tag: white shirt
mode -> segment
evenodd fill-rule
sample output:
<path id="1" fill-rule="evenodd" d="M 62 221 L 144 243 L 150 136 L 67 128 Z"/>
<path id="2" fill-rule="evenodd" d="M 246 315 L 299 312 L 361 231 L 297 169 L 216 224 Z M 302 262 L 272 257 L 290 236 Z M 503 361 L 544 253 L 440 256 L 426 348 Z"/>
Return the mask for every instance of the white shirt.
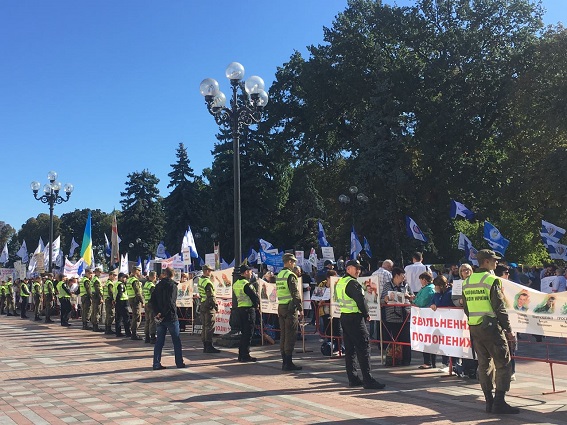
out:
<path id="1" fill-rule="evenodd" d="M 410 287 L 413 293 L 417 293 L 421 288 L 421 284 L 419 280 L 419 276 L 427 270 L 426 266 L 420 262 L 416 262 L 412 264 L 405 267 L 406 281 Z"/>

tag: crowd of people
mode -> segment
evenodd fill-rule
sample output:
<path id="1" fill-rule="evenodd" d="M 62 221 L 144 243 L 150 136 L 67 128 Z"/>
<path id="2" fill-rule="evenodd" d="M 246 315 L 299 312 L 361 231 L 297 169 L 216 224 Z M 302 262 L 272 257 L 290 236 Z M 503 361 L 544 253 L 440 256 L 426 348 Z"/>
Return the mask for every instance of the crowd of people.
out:
<path id="1" fill-rule="evenodd" d="M 341 313 L 340 318 L 331 318 L 328 302 L 313 303 L 311 321 L 319 327 L 322 320 L 321 332 L 338 341 L 331 348 L 336 354 L 341 348 L 338 340 L 342 339 L 349 385 L 379 390 L 385 386 L 372 377 L 370 367 L 370 339 L 377 339 L 379 329 L 383 340 L 390 343 L 390 365 L 410 365 L 411 357 L 409 318 L 411 305 L 434 310 L 441 307 L 463 306 L 468 317 L 472 340 L 478 357 L 478 377 L 486 397 L 487 411 L 495 413 L 518 413 L 515 409 L 506 404 L 503 397 L 514 377 L 513 352 L 516 344 L 503 305 L 499 277 L 536 289 L 557 292 L 565 291 L 566 278 L 564 269 L 547 264 L 542 270 L 507 264 L 491 250 L 480 250 L 479 255 L 480 267 L 474 268 L 467 264 L 452 264 L 441 270 L 424 264 L 422 253 L 413 254 L 412 263 L 404 268 L 396 267 L 392 260 L 386 259 L 375 272 L 369 273 L 358 260 L 325 261 L 323 269 L 313 276 L 313 285 L 328 286 L 331 278 L 338 277 L 335 294 Z M 9 278 L 0 285 L 0 312 L 13 317 L 19 304 L 20 317 L 26 319 L 28 312 L 34 312 L 33 320 L 53 323 L 52 317 L 60 307 L 60 325 L 68 328 L 70 315 L 81 318 L 83 330 L 115 335 L 154 344 L 153 370 L 162 370 L 161 355 L 167 331 L 172 335 L 176 367 L 184 367 L 176 301 L 179 290 L 172 269 L 163 269 L 158 279 L 156 271 L 142 277 L 141 267 L 134 267 L 130 275 L 111 270 L 106 281 L 101 280 L 101 267 L 86 270 L 81 279 L 46 273 L 31 279 L 13 281 Z M 305 312 L 297 282 L 302 273 L 293 254 L 283 254 L 284 268 L 276 275 L 268 273 L 263 277 L 275 283 L 277 289 L 282 371 L 302 370 L 292 359 L 300 320 Z M 236 300 L 234 307 L 240 333 L 238 362 L 254 362 L 250 349 L 259 305 L 258 288 L 253 284 L 252 269 L 244 263 L 238 270 L 240 277 L 232 286 Z M 197 283 L 200 305 L 203 349 L 204 353 L 220 353 L 213 345 L 215 316 L 218 310 L 214 285 L 210 278 L 213 268 L 205 264 Z M 372 289 L 381 296 L 381 321 L 371 321 L 364 295 L 366 290 L 357 279 L 360 275 L 377 275 L 378 288 Z M 436 354 L 424 353 L 421 369 L 437 368 Z M 473 287 L 476 294 L 485 290 L 485 301 L 480 304 L 466 297 Z M 463 296 L 455 297 L 452 293 L 452 283 L 463 280 Z M 449 372 L 449 357 L 442 356 L 439 372 Z M 495 334 L 486 334 L 490 319 L 497 330 Z M 305 291 L 309 291 L 311 276 L 304 273 Z M 453 359 L 453 364 L 459 367 L 461 359 Z M 71 298 L 78 298 L 80 302 L 72 305 Z M 145 316 L 143 332 L 141 326 L 143 311 Z M 397 353 L 398 342 L 404 343 Z M 362 378 L 358 375 L 357 362 Z"/>

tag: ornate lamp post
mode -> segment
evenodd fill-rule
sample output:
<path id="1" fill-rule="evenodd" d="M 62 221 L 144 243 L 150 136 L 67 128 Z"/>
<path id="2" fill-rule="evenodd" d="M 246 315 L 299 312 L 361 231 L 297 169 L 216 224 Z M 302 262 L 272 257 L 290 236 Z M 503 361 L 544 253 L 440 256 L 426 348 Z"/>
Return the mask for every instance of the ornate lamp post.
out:
<path id="1" fill-rule="evenodd" d="M 230 126 L 233 140 L 234 216 L 234 241 L 235 269 L 234 278 L 238 278 L 238 266 L 242 258 L 241 243 L 241 208 L 240 185 L 240 134 L 241 130 L 255 123 L 260 122 L 262 110 L 268 102 L 268 95 L 264 90 L 264 81 L 259 76 L 252 76 L 243 83 L 244 68 L 239 62 L 232 62 L 227 68 L 225 73 L 231 84 L 232 94 L 230 105 L 226 107 L 226 95 L 220 91 L 218 82 L 210 77 L 200 83 L 200 92 L 205 98 L 208 111 L 212 114 L 218 125 Z M 241 93 L 247 95 L 245 99 L 239 96 L 239 88 Z"/>
<path id="2" fill-rule="evenodd" d="M 53 213 L 55 204 L 60 204 L 69 200 L 70 196 L 74 189 L 73 185 L 69 183 L 65 184 L 63 188 L 66 195 L 66 199 L 59 195 L 62 185 L 57 179 L 58 174 L 54 171 L 50 171 L 47 175 L 49 182 L 43 186 L 44 195 L 38 196 L 38 192 L 41 186 L 41 184 L 37 181 L 33 181 L 30 186 L 33 192 L 34 198 L 44 203 L 49 204 L 50 214 L 50 218 L 49 223 L 50 227 L 49 246 L 49 260 L 48 271 L 52 272 L 53 238 Z"/>
<path id="3" fill-rule="evenodd" d="M 357 186 L 350 186 L 349 189 L 350 194 L 353 196 L 352 211 L 352 223 L 354 227 L 356 205 L 355 200 L 359 202 L 360 204 L 367 203 L 369 199 L 366 195 L 359 191 Z M 351 202 L 351 198 L 345 194 L 341 194 L 338 198 L 339 202 L 346 205 Z"/>

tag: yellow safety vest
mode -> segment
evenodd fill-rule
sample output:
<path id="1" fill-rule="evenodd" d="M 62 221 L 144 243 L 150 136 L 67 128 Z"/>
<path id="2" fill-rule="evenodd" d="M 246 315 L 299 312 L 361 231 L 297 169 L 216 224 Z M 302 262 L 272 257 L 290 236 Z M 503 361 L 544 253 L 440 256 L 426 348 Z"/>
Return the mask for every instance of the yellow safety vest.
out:
<path id="1" fill-rule="evenodd" d="M 62 288 L 64 284 L 64 281 L 59 281 L 57 284 L 57 290 L 59 299 L 68 298 L 70 298 L 70 295 L 65 291 Z"/>
<path id="2" fill-rule="evenodd" d="M 129 277 L 126 282 L 126 292 L 128 296 L 129 300 L 131 298 L 135 298 L 136 295 L 134 289 L 134 281 L 139 280 L 135 277 Z"/>
<path id="3" fill-rule="evenodd" d="M 278 304 L 288 304 L 292 299 L 291 293 L 289 289 L 288 282 L 288 277 L 291 275 L 296 275 L 290 270 L 284 267 L 278 274 L 276 278 L 276 284 L 277 292 Z"/>
<path id="4" fill-rule="evenodd" d="M 110 280 L 107 280 L 106 283 L 103 288 L 103 298 L 106 299 L 110 298 L 109 287 L 112 291 L 113 295 L 115 294 L 114 291 L 114 286 L 115 282 Z"/>
<path id="5" fill-rule="evenodd" d="M 90 286 L 91 282 L 90 281 L 87 277 L 83 277 L 80 281 L 79 284 L 79 290 L 80 288 L 79 296 L 85 296 L 89 295 L 91 287 L 90 289 Z M 87 291 L 86 286 L 88 286 L 89 287 L 89 291 Z"/>
<path id="6" fill-rule="evenodd" d="M 206 286 L 210 284 L 212 288 L 212 293 L 214 298 L 215 294 L 215 288 L 212 282 L 209 277 L 200 277 L 198 283 L 198 290 L 202 301 L 206 300 Z"/>
<path id="7" fill-rule="evenodd" d="M 35 281 L 34 281 L 32 285 L 32 291 L 33 295 L 39 297 L 41 294 L 41 285 L 39 282 Z"/>
<path id="8" fill-rule="evenodd" d="M 20 288 L 20 292 L 22 297 L 29 297 L 30 293 L 27 284 L 26 284 L 22 282 Z"/>
<path id="9" fill-rule="evenodd" d="M 120 281 L 118 281 L 117 288 L 116 297 L 118 294 L 118 287 L 120 286 L 122 290 L 121 295 L 120 293 L 120 298 L 117 299 L 117 301 L 128 301 L 128 297 L 126 285 L 124 282 Z"/>
<path id="10" fill-rule="evenodd" d="M 340 312 L 349 314 L 354 313 L 361 313 L 359 308 L 355 301 L 346 294 L 346 287 L 350 280 L 356 280 L 348 275 L 340 278 L 335 287 L 336 297 L 339 304 Z"/>
<path id="11" fill-rule="evenodd" d="M 478 325 L 482 323 L 483 316 L 488 316 L 495 317 L 490 300 L 490 291 L 496 278 L 495 276 L 487 272 L 482 272 L 478 273 L 474 273 L 465 280 L 462 289 L 464 298 L 465 297 L 469 314 L 468 315 L 468 325 Z"/>
<path id="12" fill-rule="evenodd" d="M 233 285 L 233 290 L 236 297 L 238 303 L 238 307 L 242 307 L 244 308 L 253 306 L 252 300 L 250 298 L 244 291 L 244 286 L 249 283 L 247 279 L 238 279 Z"/>
<path id="13" fill-rule="evenodd" d="M 43 287 L 43 291 L 45 295 L 53 295 L 53 284 L 51 280 L 48 279 L 44 282 Z"/>
<path id="14" fill-rule="evenodd" d="M 143 288 L 143 294 L 144 302 L 147 303 L 149 302 L 153 288 L 155 288 L 155 283 L 149 280 L 145 282 Z"/>

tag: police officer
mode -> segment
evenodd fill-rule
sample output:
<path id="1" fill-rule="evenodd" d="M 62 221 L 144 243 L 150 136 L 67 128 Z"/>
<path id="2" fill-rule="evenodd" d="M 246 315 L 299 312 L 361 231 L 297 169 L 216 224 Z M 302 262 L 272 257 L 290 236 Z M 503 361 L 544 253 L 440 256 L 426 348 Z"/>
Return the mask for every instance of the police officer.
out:
<path id="1" fill-rule="evenodd" d="M 202 266 L 202 275 L 198 281 L 198 288 L 200 299 L 200 315 L 202 326 L 202 330 L 201 337 L 204 349 L 203 350 L 204 353 L 218 353 L 221 351 L 213 346 L 212 339 L 214 334 L 216 313 L 218 310 L 218 305 L 216 301 L 215 287 L 210 278 L 213 269 L 210 265 L 206 264 Z"/>
<path id="2" fill-rule="evenodd" d="M 128 277 L 126 274 L 122 272 L 118 274 L 118 279 L 116 283 L 115 308 L 116 312 L 115 327 L 115 333 L 116 337 L 120 337 L 124 336 L 129 337 L 131 336 L 130 326 L 130 316 L 128 310 L 128 297 L 126 285 L 126 281 Z M 121 326 L 123 324 L 125 333 L 122 335 Z"/>
<path id="3" fill-rule="evenodd" d="M 0 314 L 4 314 L 4 310 L 6 301 L 6 289 L 4 281 L 1 281 L 0 284 Z"/>
<path id="4" fill-rule="evenodd" d="M 254 362 L 258 359 L 250 356 L 250 347 L 255 324 L 255 312 L 259 305 L 259 299 L 257 294 L 250 282 L 252 275 L 252 270 L 248 265 L 244 264 L 239 268 L 240 277 L 233 285 L 233 289 L 237 302 L 236 313 L 239 320 L 241 331 L 238 360 L 240 362 Z"/>
<path id="5" fill-rule="evenodd" d="M 14 316 L 15 314 L 14 298 L 13 283 L 10 277 L 8 277 L 8 278 L 4 285 L 5 289 L 6 303 L 7 316 Z M 13 313 L 9 312 L 12 311 Z"/>
<path id="6" fill-rule="evenodd" d="M 335 287 L 336 297 L 340 307 L 341 316 L 340 320 L 343 333 L 343 339 L 345 347 L 345 365 L 350 387 L 362 386 L 366 389 L 382 389 L 386 386 L 374 379 L 371 374 L 369 335 L 366 324 L 370 319 L 367 305 L 365 300 L 363 288 L 357 279 L 361 271 L 361 265 L 358 260 L 350 260 L 345 264 L 346 274 L 337 283 Z M 362 375 L 362 381 L 357 374 L 355 360 L 356 355 Z"/>
<path id="7" fill-rule="evenodd" d="M 45 318 L 45 323 L 51 323 L 55 322 L 51 319 L 51 312 L 53 308 L 54 298 L 54 285 L 52 279 L 52 273 L 46 273 L 43 285 L 44 308 L 46 317 Z"/>
<path id="8" fill-rule="evenodd" d="M 130 277 L 127 279 L 126 288 L 128 296 L 128 300 L 132 313 L 132 317 L 130 329 L 131 334 L 130 337 L 133 340 L 141 340 L 142 338 L 137 333 L 141 320 L 141 312 L 144 305 L 144 299 L 142 295 L 140 279 L 141 275 L 142 266 L 135 266 Z"/>
<path id="9" fill-rule="evenodd" d="M 30 291 L 28 286 L 27 279 L 25 279 L 21 281 L 20 288 L 20 295 L 21 299 L 20 308 L 20 313 L 21 318 L 27 318 L 26 311 L 30 294 Z"/>
<path id="10" fill-rule="evenodd" d="M 85 271 L 85 276 L 79 280 L 79 294 L 81 301 L 82 330 L 89 330 L 91 329 L 88 325 L 91 308 L 91 296 L 92 292 L 91 285 L 92 271 L 89 267 Z"/>
<path id="11" fill-rule="evenodd" d="M 477 252 L 477 259 L 479 263 L 479 268 L 463 282 L 463 308 L 468 317 L 471 339 L 474 343 L 474 349 L 477 355 L 479 380 L 485 396 L 486 406 L 486 412 L 498 414 L 516 414 L 520 412 L 518 408 L 508 405 L 505 400 L 505 393 L 510 389 L 511 365 L 511 358 L 508 344 L 515 345 L 515 335 L 512 331 L 508 315 L 506 311 L 501 286 L 501 282 L 493 273 L 501 257 L 492 250 L 482 249 Z M 493 395 L 493 382 L 496 388 Z"/>
<path id="12" fill-rule="evenodd" d="M 298 324 L 299 319 L 298 314 L 302 315 L 302 301 L 298 289 L 298 279 L 293 269 L 297 262 L 297 258 L 292 253 L 287 253 L 283 255 L 284 268 L 278 274 L 276 278 L 276 283 L 278 303 L 278 313 L 280 332 L 280 350 L 282 358 L 282 370 L 287 371 L 301 370 L 302 366 L 296 366 L 292 360 L 293 352 L 297 338 Z"/>
<path id="13" fill-rule="evenodd" d="M 60 322 L 61 326 L 68 327 L 72 325 L 69 322 L 69 315 L 72 309 L 71 304 L 71 293 L 66 279 L 62 273 L 58 277 L 58 281 L 56 287 L 60 304 Z"/>
<path id="14" fill-rule="evenodd" d="M 94 276 L 92 277 L 91 284 L 92 291 L 91 294 L 91 310 L 90 317 L 92 325 L 93 332 L 102 332 L 102 329 L 99 329 L 99 323 L 101 316 L 101 312 L 103 301 L 102 284 L 100 280 L 100 276 L 102 269 L 99 265 L 94 271 Z"/>
<path id="15" fill-rule="evenodd" d="M 37 276 L 37 277 L 33 279 L 32 288 L 32 295 L 34 306 L 34 321 L 40 321 L 41 319 L 40 314 L 41 300 L 42 284 L 41 277 Z"/>
<path id="16" fill-rule="evenodd" d="M 109 271 L 109 276 L 107 281 L 103 288 L 103 296 L 105 308 L 105 334 L 113 334 L 111 327 L 114 320 L 115 298 L 116 288 L 116 270 Z"/>
<path id="17" fill-rule="evenodd" d="M 148 279 L 144 283 L 142 287 L 142 291 L 145 305 L 144 309 L 145 317 L 144 331 L 145 335 L 144 342 L 149 343 L 155 344 L 156 340 L 156 330 L 155 315 L 152 308 L 151 304 L 149 302 L 152 293 L 155 287 L 157 279 L 157 275 L 155 271 L 150 271 L 148 275 Z"/>

